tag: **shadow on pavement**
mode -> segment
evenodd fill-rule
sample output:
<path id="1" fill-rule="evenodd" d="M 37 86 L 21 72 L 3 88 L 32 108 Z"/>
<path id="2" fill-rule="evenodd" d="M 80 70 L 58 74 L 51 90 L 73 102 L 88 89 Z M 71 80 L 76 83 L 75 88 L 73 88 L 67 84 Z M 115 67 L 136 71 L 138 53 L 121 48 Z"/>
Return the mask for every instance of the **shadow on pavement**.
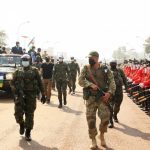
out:
<path id="1" fill-rule="evenodd" d="M 140 137 L 145 140 L 148 140 L 149 142 L 150 138 L 150 133 L 145 133 L 137 129 L 133 128 L 121 123 L 118 123 L 124 127 L 124 129 L 116 127 L 114 128 L 128 135 L 136 137 Z"/>
<path id="2" fill-rule="evenodd" d="M 68 113 L 72 113 L 76 115 L 82 115 L 80 114 L 84 112 L 80 111 L 74 110 L 70 108 L 67 106 L 63 106 L 62 109 L 63 111 Z"/>
<path id="3" fill-rule="evenodd" d="M 30 142 L 25 141 L 25 138 L 24 140 L 23 136 L 21 140 L 20 138 L 19 145 L 23 150 L 58 150 L 58 148 L 54 147 L 48 147 L 44 146 L 33 140 Z"/>

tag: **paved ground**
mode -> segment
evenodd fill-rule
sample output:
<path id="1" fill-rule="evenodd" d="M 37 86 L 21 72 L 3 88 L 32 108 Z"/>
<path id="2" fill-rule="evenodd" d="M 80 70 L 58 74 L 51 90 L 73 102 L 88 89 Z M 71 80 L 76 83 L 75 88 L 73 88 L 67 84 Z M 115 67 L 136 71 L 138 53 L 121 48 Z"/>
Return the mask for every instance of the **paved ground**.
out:
<path id="1" fill-rule="evenodd" d="M 19 127 L 16 123 L 13 115 L 14 111 L 14 105 L 12 100 L 5 99 L 0 99 L 0 150 L 89 150 L 90 141 L 88 137 L 87 126 L 85 115 L 85 107 L 84 102 L 82 99 L 82 89 L 78 87 L 77 92 L 75 96 L 69 95 L 68 98 L 68 105 L 60 109 L 57 108 L 58 102 L 57 97 L 57 93 L 53 92 L 52 100 L 50 105 L 45 104 L 43 105 L 38 101 L 36 110 L 35 115 L 35 124 L 34 129 L 32 132 L 32 142 L 26 142 L 23 137 L 18 134 Z M 98 139 L 98 135 L 97 137 L 99 148 L 101 150 L 107 149 L 108 150 L 150 150 L 150 117 L 148 116 L 124 94 L 124 99 L 119 116 L 120 123 L 115 125 L 115 129 L 108 129 L 108 133 L 106 134 L 107 148 L 102 148 Z M 98 128 L 99 119 L 97 122 L 97 126 Z"/>

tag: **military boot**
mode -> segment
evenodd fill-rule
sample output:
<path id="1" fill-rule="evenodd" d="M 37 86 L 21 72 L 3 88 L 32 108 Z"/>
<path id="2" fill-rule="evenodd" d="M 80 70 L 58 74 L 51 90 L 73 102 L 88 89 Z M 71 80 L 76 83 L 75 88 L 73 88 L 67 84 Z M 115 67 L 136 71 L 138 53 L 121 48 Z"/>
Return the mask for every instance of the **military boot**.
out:
<path id="1" fill-rule="evenodd" d="M 106 147 L 106 143 L 104 137 L 104 133 L 101 133 L 100 136 L 101 146 Z"/>
<path id="2" fill-rule="evenodd" d="M 20 135 L 23 135 L 24 133 L 25 128 L 24 125 L 24 121 L 18 125 L 20 125 L 20 130 L 19 131 Z"/>
<path id="3" fill-rule="evenodd" d="M 109 121 L 109 126 L 107 127 L 112 128 L 114 127 L 114 125 L 112 117 Z"/>
<path id="4" fill-rule="evenodd" d="M 62 99 L 59 99 L 59 103 L 58 108 L 62 108 Z"/>
<path id="5" fill-rule="evenodd" d="M 119 122 L 117 116 L 118 115 L 113 115 L 113 117 L 114 121 L 118 123 Z"/>
<path id="6" fill-rule="evenodd" d="M 66 93 L 63 93 L 64 103 L 65 106 L 67 103 L 66 97 L 67 99 Z"/>
<path id="7" fill-rule="evenodd" d="M 92 144 L 90 145 L 90 149 L 94 150 L 95 149 L 97 148 L 97 142 L 95 138 L 92 139 Z"/>
<path id="8" fill-rule="evenodd" d="M 31 130 L 30 129 L 26 129 L 25 136 L 26 141 L 31 141 Z"/>
<path id="9" fill-rule="evenodd" d="M 62 108 L 62 93 L 60 91 L 58 94 L 59 103 L 58 108 Z"/>

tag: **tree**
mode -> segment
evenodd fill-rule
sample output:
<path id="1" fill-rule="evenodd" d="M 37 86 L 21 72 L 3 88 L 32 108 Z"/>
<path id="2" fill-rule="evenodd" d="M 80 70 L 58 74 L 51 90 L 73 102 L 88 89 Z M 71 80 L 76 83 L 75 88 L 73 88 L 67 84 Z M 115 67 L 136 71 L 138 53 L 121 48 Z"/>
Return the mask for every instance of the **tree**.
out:
<path id="1" fill-rule="evenodd" d="M 146 54 L 149 54 L 150 52 L 150 37 L 148 37 L 145 41 L 144 45 L 145 49 L 144 49 Z"/>
<path id="2" fill-rule="evenodd" d="M 124 46 L 120 47 L 118 47 L 118 49 L 113 51 L 112 57 L 116 60 L 124 60 L 126 57 L 126 47 Z"/>
<path id="3" fill-rule="evenodd" d="M 5 32 L 5 31 L 1 30 L 0 33 L 0 46 L 3 46 L 1 47 L 6 46 L 6 41 L 5 43 L 7 36 Z"/>

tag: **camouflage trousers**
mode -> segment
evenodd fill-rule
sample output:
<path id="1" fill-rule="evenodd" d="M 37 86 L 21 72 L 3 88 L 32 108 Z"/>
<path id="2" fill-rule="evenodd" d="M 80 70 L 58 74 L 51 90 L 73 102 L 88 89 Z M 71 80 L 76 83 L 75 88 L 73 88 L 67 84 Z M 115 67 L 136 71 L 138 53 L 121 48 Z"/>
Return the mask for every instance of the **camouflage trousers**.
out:
<path id="1" fill-rule="evenodd" d="M 75 92 L 76 86 L 76 76 L 71 77 L 71 79 L 68 83 L 68 86 L 70 90 L 71 91 Z"/>
<path id="2" fill-rule="evenodd" d="M 58 93 L 58 98 L 61 105 L 62 103 L 62 95 L 64 99 L 66 102 L 67 92 L 67 81 L 62 80 L 58 80 L 57 82 L 56 80 L 56 86 Z"/>
<path id="3" fill-rule="evenodd" d="M 114 116 L 112 115 L 117 116 L 118 112 L 119 114 L 121 104 L 123 99 L 123 92 L 116 92 L 118 93 L 114 95 L 112 99 L 109 103 L 109 108 L 111 113 L 110 116 L 110 122 L 112 122 L 112 117 Z"/>
<path id="4" fill-rule="evenodd" d="M 108 106 L 102 101 L 97 102 L 96 103 L 95 98 L 94 96 L 90 96 L 88 100 L 86 100 L 86 117 L 88 125 L 89 136 L 91 139 L 95 137 L 97 135 L 96 120 L 96 113 L 98 110 L 98 117 L 100 118 L 101 122 L 99 126 L 99 129 L 101 133 L 107 132 L 107 127 L 109 122 L 110 112 Z"/>
<path id="5" fill-rule="evenodd" d="M 25 95 L 24 102 L 22 102 L 18 99 L 15 100 L 15 108 L 14 106 L 15 111 L 14 115 L 17 123 L 19 123 L 19 124 L 23 122 L 24 120 L 25 124 L 25 128 L 29 129 L 33 129 L 34 121 L 34 112 L 36 108 L 36 94 L 34 94 L 31 92 L 26 92 L 24 93 Z M 25 120 L 24 117 L 24 113 L 25 115 Z"/>

